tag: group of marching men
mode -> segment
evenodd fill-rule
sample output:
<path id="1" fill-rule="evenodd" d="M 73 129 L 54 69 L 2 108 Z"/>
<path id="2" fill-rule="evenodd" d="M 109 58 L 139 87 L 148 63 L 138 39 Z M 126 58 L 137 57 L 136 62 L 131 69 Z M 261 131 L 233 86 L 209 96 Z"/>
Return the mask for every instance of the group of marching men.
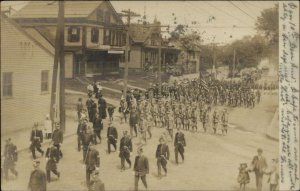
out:
<path id="1" fill-rule="evenodd" d="M 255 85 L 247 83 L 241 80 L 237 81 L 213 80 L 206 80 L 198 78 L 192 80 L 186 79 L 180 81 L 176 81 L 162 84 L 161 96 L 165 98 L 169 97 L 174 100 L 184 103 L 204 101 L 206 103 L 211 105 L 215 105 L 219 104 L 225 106 L 240 107 L 242 106 L 252 108 L 256 105 L 255 104 L 260 102 L 261 95 L 261 91 Z M 160 99 L 158 92 L 158 85 L 152 84 L 150 88 L 145 92 L 146 98 L 153 99 Z"/>
<path id="2" fill-rule="evenodd" d="M 101 132 L 103 129 L 103 120 L 106 119 L 106 114 L 103 114 L 106 103 L 100 94 L 99 98 L 103 100 L 96 103 L 93 98 L 93 94 L 89 94 L 89 98 L 86 102 L 86 109 L 81 99 L 78 100 L 77 109 L 79 122 L 77 130 L 78 140 L 78 150 L 83 150 L 83 161 L 86 167 L 86 179 L 87 185 L 90 190 L 93 190 L 93 184 L 89 179 L 94 172 L 99 170 L 100 162 L 99 153 L 95 147 L 97 143 L 97 136 L 101 144 Z M 146 131 L 152 138 L 151 128 L 154 124 L 147 118 L 144 112 L 140 112 L 138 105 L 133 99 L 126 109 L 122 107 L 122 103 L 126 103 L 121 98 L 121 107 L 119 108 L 119 112 L 124 112 L 124 119 L 127 123 L 127 114 L 130 113 L 129 117 L 130 133 L 129 135 L 128 131 L 123 131 L 123 136 L 120 140 L 119 151 L 119 156 L 121 160 L 121 171 L 125 171 L 125 160 L 131 169 L 132 163 L 129 157 L 133 149 L 132 143 L 133 133 L 134 130 L 136 137 L 138 134 L 137 129 L 139 130 L 139 134 L 141 146 L 137 149 L 138 157 L 137 155 L 134 162 L 135 180 L 135 190 L 138 190 L 138 182 L 140 178 L 147 189 L 146 173 L 147 175 L 149 172 L 149 167 L 148 158 L 143 155 L 143 145 L 145 145 L 147 140 Z M 159 139 L 159 144 L 156 153 L 158 172 L 158 176 L 161 177 L 161 169 L 162 167 L 167 176 L 167 162 L 169 159 L 169 148 L 166 143 L 168 139 L 167 134 L 163 134 Z M 111 154 L 111 144 L 116 152 L 117 151 L 118 135 L 117 129 L 112 125 L 113 117 L 113 112 L 110 111 L 110 105 L 107 109 L 109 116 L 109 121 L 106 135 L 107 143 L 107 154 Z M 184 148 L 186 145 L 185 137 L 179 127 L 176 133 L 174 142 L 176 163 L 178 164 L 178 154 L 179 152 L 183 162 L 184 158 Z M 123 117 L 120 121 L 123 123 Z M 172 140 L 173 138 L 173 129 L 172 131 Z"/>

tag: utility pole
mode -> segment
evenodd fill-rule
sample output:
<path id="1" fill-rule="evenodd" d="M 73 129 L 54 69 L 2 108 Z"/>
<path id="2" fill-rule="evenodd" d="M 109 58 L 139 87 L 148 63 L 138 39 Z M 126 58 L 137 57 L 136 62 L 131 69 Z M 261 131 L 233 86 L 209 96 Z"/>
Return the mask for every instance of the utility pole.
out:
<path id="1" fill-rule="evenodd" d="M 128 75 L 129 53 L 130 46 L 129 37 L 129 33 L 131 17 L 139 17 L 140 15 L 131 11 L 130 9 L 126 10 L 122 10 L 122 13 L 118 15 L 120 16 L 123 17 L 121 16 L 127 17 L 127 22 L 126 37 L 126 41 L 125 58 L 124 76 L 124 96 L 126 100 L 127 91 Z"/>
<path id="2" fill-rule="evenodd" d="M 59 101 L 60 107 L 60 128 L 64 133 L 65 131 L 65 72 L 64 47 L 64 1 L 59 1 L 59 19 L 58 17 L 59 27 L 60 42 L 59 46 L 60 66 L 60 92 L 60 103 Z"/>
<path id="3" fill-rule="evenodd" d="M 231 75 L 232 77 L 232 79 L 235 71 L 235 62 L 236 58 L 235 60 L 236 55 L 236 51 L 234 48 L 233 57 L 233 64 L 232 71 L 232 75 Z"/>

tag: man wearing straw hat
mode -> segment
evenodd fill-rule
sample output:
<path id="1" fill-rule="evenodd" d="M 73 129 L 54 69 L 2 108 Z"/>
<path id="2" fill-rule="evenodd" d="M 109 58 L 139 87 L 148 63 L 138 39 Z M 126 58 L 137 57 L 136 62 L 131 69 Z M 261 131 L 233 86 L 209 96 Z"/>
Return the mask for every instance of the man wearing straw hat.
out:
<path id="1" fill-rule="evenodd" d="M 263 175 L 267 167 L 267 163 L 265 158 L 266 157 L 262 156 L 263 150 L 260 148 L 258 148 L 257 153 L 258 151 L 258 155 L 254 156 L 253 161 L 252 159 L 252 164 L 253 170 L 255 174 L 256 179 L 256 183 L 257 191 L 262 191 Z"/>
<path id="2" fill-rule="evenodd" d="M 36 159 L 35 149 L 37 149 L 37 151 L 38 151 L 43 155 L 44 155 L 44 151 L 41 148 L 41 144 L 43 141 L 43 135 L 42 131 L 38 129 L 38 123 L 34 123 L 33 130 L 31 132 L 30 142 L 31 141 L 30 149 L 32 153 L 33 158 Z"/>
<path id="3" fill-rule="evenodd" d="M 159 140 L 160 144 L 157 147 L 156 154 L 157 162 L 158 172 L 158 176 L 161 176 L 161 166 L 165 172 L 165 175 L 167 175 L 167 169 L 166 164 L 167 166 L 167 162 L 169 159 L 169 155 L 170 155 L 169 151 L 169 147 L 168 146 L 165 142 L 164 138 L 162 137 L 161 136 Z"/>

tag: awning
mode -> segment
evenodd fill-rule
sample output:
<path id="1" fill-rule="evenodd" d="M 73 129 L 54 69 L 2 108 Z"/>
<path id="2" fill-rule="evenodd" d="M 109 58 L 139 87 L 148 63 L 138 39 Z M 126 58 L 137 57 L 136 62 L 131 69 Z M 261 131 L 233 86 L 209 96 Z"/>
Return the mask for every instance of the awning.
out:
<path id="1" fill-rule="evenodd" d="M 108 50 L 108 54 L 124 54 L 124 50 Z"/>

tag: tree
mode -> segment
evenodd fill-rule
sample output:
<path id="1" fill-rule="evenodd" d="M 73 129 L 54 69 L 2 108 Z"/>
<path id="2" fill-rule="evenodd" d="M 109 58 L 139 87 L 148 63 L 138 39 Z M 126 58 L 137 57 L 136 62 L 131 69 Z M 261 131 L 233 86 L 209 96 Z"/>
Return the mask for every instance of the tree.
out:
<path id="1" fill-rule="evenodd" d="M 263 32 L 263 33 L 268 39 L 271 45 L 272 44 L 278 44 L 279 38 L 279 15 L 278 4 L 276 4 L 275 7 L 263 10 L 261 13 L 261 16 L 257 17 L 256 28 L 258 32 Z"/>

